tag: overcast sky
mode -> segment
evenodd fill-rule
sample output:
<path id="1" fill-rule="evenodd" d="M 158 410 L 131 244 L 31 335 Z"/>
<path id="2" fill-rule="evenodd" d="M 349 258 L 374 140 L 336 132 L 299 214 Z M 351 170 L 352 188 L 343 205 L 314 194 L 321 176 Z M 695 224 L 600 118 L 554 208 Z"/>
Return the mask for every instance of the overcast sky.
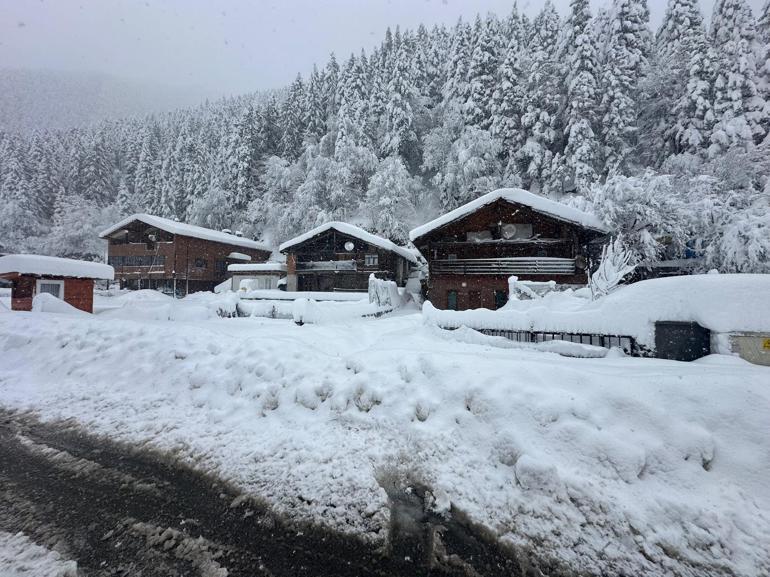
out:
<path id="1" fill-rule="evenodd" d="M 371 48 L 378 43 L 387 27 L 415 28 L 421 22 L 429 26 L 435 23 L 453 24 L 460 15 L 470 20 L 479 12 L 509 13 L 513 0 L 101 0 L 0 0 L 0 68 L 37 68 L 103 72 L 124 78 L 176 86 L 198 86 L 212 96 L 240 93 L 286 85 L 299 71 L 306 75 L 315 61 L 322 65 L 333 50 L 341 60 L 352 51 Z M 666 0 L 649 0 L 652 25 L 657 26 L 664 12 Z M 520 9 L 533 16 L 543 3 L 536 1 L 519 0 Z M 557 9 L 564 15 L 570 0 L 554 0 Z M 711 16 L 712 0 L 701 0 L 706 17 Z M 748 0 L 756 14 L 764 0 Z M 594 8 L 605 2 L 593 0 Z"/>

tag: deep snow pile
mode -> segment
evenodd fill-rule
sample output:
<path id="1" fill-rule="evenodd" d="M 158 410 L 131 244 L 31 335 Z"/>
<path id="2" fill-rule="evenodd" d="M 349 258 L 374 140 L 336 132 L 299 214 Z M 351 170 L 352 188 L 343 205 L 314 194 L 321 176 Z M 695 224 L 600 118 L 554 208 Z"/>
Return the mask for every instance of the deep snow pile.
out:
<path id="1" fill-rule="evenodd" d="M 0 405 L 38 410 L 44 418 L 73 417 L 99 432 L 172 450 L 189 462 L 218 472 L 262 496 L 292 517 L 316 519 L 337 528 L 384 540 L 388 525 L 387 498 L 377 479 L 394 472 L 432 487 L 439 510 L 451 504 L 508 541 L 566 563 L 576 571 L 656 575 L 701 575 L 729 571 L 746 577 L 770 573 L 770 451 L 769 447 L 770 371 L 727 356 L 712 356 L 693 363 L 618 357 L 571 359 L 549 353 L 498 347 L 498 340 L 424 326 L 419 313 L 301 327 L 288 320 L 174 315 L 195 321 L 154 320 L 155 313 L 140 317 L 142 298 L 132 298 L 133 309 L 80 317 L 39 313 L 13 313 L 0 315 Z M 201 298 L 176 301 L 174 307 L 209 310 Z M 145 297 L 148 309 L 165 305 Z"/>
<path id="2" fill-rule="evenodd" d="M 47 549 L 36 544 L 21 533 L 15 534 L 0 531 L 0 574 L 4 577 L 77 577 L 77 564 L 73 561 L 64 561 L 59 553 Z"/>
<path id="3" fill-rule="evenodd" d="M 770 292 L 770 275 L 730 274 L 707 274 L 648 280 L 621 287 L 611 294 L 595 301 L 590 301 L 586 290 L 547 293 L 541 300 L 511 300 L 500 310 L 441 311 L 426 302 L 423 310 L 426 321 L 448 328 L 463 326 L 479 329 L 525 330 L 633 336 L 641 345 L 654 346 L 654 321 L 694 321 L 716 333 L 770 330 L 770 307 L 767 302 L 767 296 Z"/>

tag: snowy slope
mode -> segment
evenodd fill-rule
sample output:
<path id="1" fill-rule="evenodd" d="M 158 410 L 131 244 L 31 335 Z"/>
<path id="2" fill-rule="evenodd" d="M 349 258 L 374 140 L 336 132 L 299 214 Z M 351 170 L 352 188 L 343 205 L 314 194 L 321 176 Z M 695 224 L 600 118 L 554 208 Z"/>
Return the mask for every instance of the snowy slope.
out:
<path id="1" fill-rule="evenodd" d="M 424 326 L 419 314 L 301 326 L 286 320 L 212 318 L 201 299 L 176 301 L 178 322 L 103 314 L 84 318 L 40 313 L 0 314 L 0 405 L 38 410 L 44 418 L 74 417 L 98 432 L 168 448 L 193 465 L 214 470 L 262 496 L 292 517 L 313 519 L 381 541 L 388 532 L 387 498 L 377 479 L 394 472 L 428 484 L 442 508 L 450 503 L 510 543 L 531 548 L 579 571 L 608 574 L 703 575 L 725 571 L 748 577 L 770 572 L 770 505 L 768 429 L 770 370 L 729 357 L 713 356 L 694 363 L 628 358 L 572 359 L 545 352 L 502 348 L 498 340 Z M 149 297 L 143 300 L 149 308 L 161 304 Z M 136 314 L 143 299 L 133 299 Z"/>

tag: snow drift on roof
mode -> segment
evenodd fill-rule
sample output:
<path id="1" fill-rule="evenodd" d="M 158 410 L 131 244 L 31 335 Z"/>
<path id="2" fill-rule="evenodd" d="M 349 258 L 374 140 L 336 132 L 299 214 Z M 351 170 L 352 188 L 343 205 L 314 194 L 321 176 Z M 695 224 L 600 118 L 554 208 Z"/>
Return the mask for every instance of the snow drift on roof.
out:
<path id="1" fill-rule="evenodd" d="M 137 220 L 149 225 L 173 234 L 217 242 L 230 245 L 250 248 L 258 250 L 271 251 L 270 247 L 256 241 L 230 234 L 193 225 L 182 223 L 158 216 L 139 213 L 130 216 L 100 233 L 99 237 L 104 238 L 118 230 Z"/>
<path id="2" fill-rule="evenodd" d="M 92 262 L 56 257 L 26 254 L 13 254 L 0 257 L 0 274 L 9 273 L 84 278 L 88 278 L 110 280 L 114 279 L 114 268 L 102 263 Z"/>
<path id="3" fill-rule="evenodd" d="M 370 244 L 396 253 L 413 263 L 417 265 L 417 259 L 413 252 L 406 248 L 395 244 L 391 241 L 368 232 L 356 226 L 344 222 L 332 221 L 317 227 L 301 235 L 282 243 L 278 249 L 282 252 L 295 245 L 303 242 L 331 229 L 333 229 L 339 232 L 359 239 Z"/>
<path id="4" fill-rule="evenodd" d="M 522 189 L 512 188 L 494 190 L 482 196 L 410 231 L 409 237 L 412 241 L 450 223 L 476 211 L 482 207 L 501 199 L 513 203 L 525 205 L 537 212 L 551 216 L 560 220 L 571 222 L 602 233 L 606 233 L 610 230 L 595 216 Z"/>
<path id="5" fill-rule="evenodd" d="M 266 262 L 264 263 L 238 264 L 232 264 L 227 267 L 228 272 L 253 272 L 264 271 L 271 272 L 286 271 L 286 263 L 270 262 Z"/>
<path id="6" fill-rule="evenodd" d="M 235 260 L 250 261 L 251 257 L 250 256 L 243 253 L 237 252 L 231 252 L 228 256 L 227 258 L 230 259 Z"/>

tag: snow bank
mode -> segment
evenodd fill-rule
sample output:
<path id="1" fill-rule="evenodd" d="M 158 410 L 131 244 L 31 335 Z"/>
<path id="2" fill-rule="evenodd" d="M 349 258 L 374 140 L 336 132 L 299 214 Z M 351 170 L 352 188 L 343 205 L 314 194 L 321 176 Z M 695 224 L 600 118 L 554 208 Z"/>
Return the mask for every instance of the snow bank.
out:
<path id="1" fill-rule="evenodd" d="M 428 485 L 445 511 L 450 505 L 506 542 L 528 548 L 580 574 L 679 576 L 727 574 L 749 577 L 770 574 L 770 452 L 767 445 L 770 404 L 769 370 L 731 357 L 714 356 L 692 363 L 622 357 L 572 359 L 530 350 L 500 347 L 501 340 L 425 326 L 418 314 L 317 325 L 259 318 L 210 319 L 181 323 L 102 316 L 0 315 L 0 406 L 36 410 L 44 419 L 75 418 L 96 432 L 165 449 L 194 466 L 214 471 L 266 499 L 289 517 L 317 521 L 382 543 L 390 526 L 387 496 L 377 480 L 385 473 Z M 177 306 L 195 308 L 214 298 L 203 296 L 175 301 Z M 156 296 L 143 302 L 150 309 L 160 304 Z"/>
<path id="2" fill-rule="evenodd" d="M 281 253 L 292 247 L 327 231 L 333 229 L 339 232 L 359 239 L 371 245 L 396 253 L 416 265 L 418 262 L 414 253 L 410 250 L 404 247 L 397 245 L 391 241 L 368 232 L 356 226 L 344 222 L 332 221 L 314 228 L 307 232 L 299 236 L 282 243 L 279 248 Z"/>
<path id="3" fill-rule="evenodd" d="M 11 273 L 97 279 L 114 280 L 114 270 L 111 266 L 101 263 L 76 260 L 57 257 L 27 254 L 13 254 L 11 255 L 0 256 L 0 274 Z"/>
<path id="4" fill-rule="evenodd" d="M 368 298 L 368 292 L 328 292 L 268 290 L 265 289 L 261 290 L 248 291 L 241 295 L 242 299 L 283 300 L 311 299 L 317 301 L 366 301 Z"/>
<path id="5" fill-rule="evenodd" d="M 441 216 L 410 231 L 409 235 L 411 242 L 437 229 L 477 211 L 484 206 L 502 199 L 508 202 L 527 206 L 540 213 L 548 215 L 564 221 L 571 222 L 596 231 L 604 233 L 610 232 L 608 227 L 599 220 L 595 215 L 583 212 L 577 209 L 551 200 L 539 195 L 518 188 L 507 188 L 496 190 L 486 194 Z"/>
<path id="6" fill-rule="evenodd" d="M 77 577 L 77 562 L 64 560 L 58 552 L 52 551 L 38 545 L 21 533 L 13 534 L 0 531 L 0 565 L 3 577 Z"/>
<path id="7" fill-rule="evenodd" d="M 540 300 L 512 300 L 498 312 L 485 309 L 463 311 L 439 311 L 427 302 L 423 305 L 423 311 L 426 322 L 437 324 L 445 328 L 468 327 L 476 329 L 513 330 L 601 334 L 631 336 L 644 346 L 654 346 L 654 322 L 659 321 L 694 321 L 716 333 L 739 331 L 770 331 L 770 310 L 766 295 L 770 293 L 770 275 L 733 274 L 715 275 L 695 275 L 648 280 L 621 287 L 610 295 L 593 302 L 570 291 L 548 293 Z"/>
<path id="8" fill-rule="evenodd" d="M 139 221 L 172 234 L 207 240 L 235 246 L 238 246 L 271 252 L 271 248 L 259 242 L 231 234 L 184 223 L 153 215 L 138 213 L 128 217 L 100 233 L 100 238 L 105 238 L 135 221 Z"/>
<path id="9" fill-rule="evenodd" d="M 72 315 L 87 315 L 87 313 L 74 307 L 68 303 L 48 293 L 37 294 L 33 299 L 32 306 L 32 311 L 37 312 L 52 313 Z"/>
<path id="10" fill-rule="evenodd" d="M 206 292 L 194 293 L 181 299 L 176 299 L 158 291 L 145 289 L 131 292 L 122 296 L 114 297 L 110 307 L 100 311 L 99 316 L 108 319 L 116 319 L 154 321 L 178 321 L 185 322 L 211 320 L 219 317 L 236 315 L 238 298 L 234 293 L 215 294 Z"/>

